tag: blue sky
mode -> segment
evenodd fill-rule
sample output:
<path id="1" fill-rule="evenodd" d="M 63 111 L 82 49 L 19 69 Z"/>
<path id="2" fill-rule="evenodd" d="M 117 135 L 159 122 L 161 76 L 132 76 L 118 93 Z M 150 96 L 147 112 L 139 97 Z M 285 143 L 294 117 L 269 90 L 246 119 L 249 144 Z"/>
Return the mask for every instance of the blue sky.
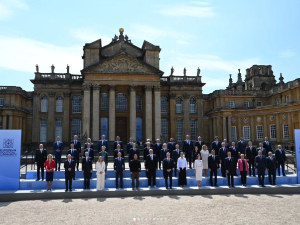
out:
<path id="1" fill-rule="evenodd" d="M 103 45 L 109 44 L 113 36 L 118 33 L 119 28 L 123 27 L 134 45 L 141 47 L 144 40 L 160 46 L 162 50 L 160 56 L 160 69 L 169 75 L 172 65 L 175 70 L 174 75 L 182 75 L 184 66 L 187 70 L 187 75 L 192 76 L 196 75 L 196 69 L 200 66 L 203 83 L 205 81 L 204 93 L 209 93 L 216 89 L 224 89 L 228 84 L 229 73 L 236 82 L 238 69 L 245 75 L 245 70 L 255 64 L 272 65 L 276 80 L 282 72 L 286 82 L 299 78 L 298 68 L 300 61 L 300 1 L 296 0 L 281 1 L 277 0 L 236 0 L 178 1 L 172 0 L 158 1 L 154 0 L 148 1 L 134 0 L 124 1 L 74 0 L 70 1 L 10 0 L 0 0 L 0 85 L 6 85 L 19 86 L 26 90 L 34 90 L 30 80 L 34 78 L 35 65 L 39 64 L 40 72 L 50 72 L 50 66 L 54 63 L 56 72 L 65 72 L 66 65 L 70 64 L 70 73 L 79 74 L 82 67 L 82 48 L 85 43 L 89 43 L 101 38 Z"/>

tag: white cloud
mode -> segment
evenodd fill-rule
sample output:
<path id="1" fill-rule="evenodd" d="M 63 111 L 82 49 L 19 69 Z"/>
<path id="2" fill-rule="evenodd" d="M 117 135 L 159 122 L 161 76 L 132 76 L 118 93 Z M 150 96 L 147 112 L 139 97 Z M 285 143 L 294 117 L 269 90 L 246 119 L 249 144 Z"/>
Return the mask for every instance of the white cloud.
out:
<path id="1" fill-rule="evenodd" d="M 296 53 L 290 50 L 284 50 L 280 52 L 279 55 L 280 57 L 284 58 L 288 58 L 296 56 Z"/>
<path id="2" fill-rule="evenodd" d="M 28 9 L 28 6 L 23 2 L 19 0 L 2 0 L 0 3 L 0 20 L 5 20 L 11 18 L 14 14 L 16 10 L 21 9 Z"/>
<path id="3" fill-rule="evenodd" d="M 80 40 L 87 42 L 85 43 L 90 43 L 101 38 L 102 44 L 102 46 L 107 45 L 111 42 L 112 38 L 113 37 L 109 37 L 106 35 L 104 35 L 97 31 L 96 30 L 83 28 L 84 29 L 77 29 L 71 30 L 71 35 L 76 38 Z"/>

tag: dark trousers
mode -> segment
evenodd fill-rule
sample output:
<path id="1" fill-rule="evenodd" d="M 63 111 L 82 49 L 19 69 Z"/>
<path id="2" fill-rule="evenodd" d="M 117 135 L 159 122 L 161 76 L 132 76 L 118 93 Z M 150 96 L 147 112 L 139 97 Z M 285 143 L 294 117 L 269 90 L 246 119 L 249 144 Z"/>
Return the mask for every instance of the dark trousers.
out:
<path id="1" fill-rule="evenodd" d="M 185 155 L 186 160 L 189 164 L 189 168 L 192 168 L 192 156 L 188 154 Z"/>
<path id="2" fill-rule="evenodd" d="M 120 189 L 121 188 L 123 188 L 123 173 L 121 172 L 116 172 L 116 188 L 118 188 L 119 186 L 118 185 L 118 181 L 120 177 Z"/>
<path id="3" fill-rule="evenodd" d="M 75 160 L 74 158 L 76 166 L 78 172 L 79 168 L 79 158 L 78 156 Z M 75 175 L 74 176 L 75 178 Z"/>
<path id="4" fill-rule="evenodd" d="M 282 169 L 282 175 L 285 175 L 284 166 L 284 162 L 278 162 L 277 164 L 278 172 L 278 176 L 280 176 L 280 166 Z"/>
<path id="5" fill-rule="evenodd" d="M 41 172 L 41 176 L 43 180 L 44 178 L 44 163 L 37 162 L 37 180 L 40 180 L 40 170 Z"/>
<path id="6" fill-rule="evenodd" d="M 275 185 L 276 183 L 276 170 L 269 170 L 268 172 L 269 184 L 271 185 Z"/>
<path id="7" fill-rule="evenodd" d="M 157 154 L 158 166 L 159 169 L 161 169 L 161 161 L 160 156 L 161 155 Z M 162 160 L 163 160 L 163 159 L 162 158 Z"/>
<path id="8" fill-rule="evenodd" d="M 254 177 L 255 175 L 255 168 L 254 159 L 249 159 L 248 163 L 249 165 L 249 173 L 251 177 L 251 167 L 252 169 L 252 173 Z"/>
<path id="9" fill-rule="evenodd" d="M 61 158 L 55 157 L 56 171 L 58 170 L 59 172 L 60 170 Z"/>
<path id="10" fill-rule="evenodd" d="M 174 165 L 174 176 L 177 177 L 177 161 Z"/>
<path id="11" fill-rule="evenodd" d="M 84 189 L 90 189 L 90 173 L 86 174 L 84 172 Z"/>
<path id="12" fill-rule="evenodd" d="M 69 190 L 67 189 L 72 190 L 72 176 L 65 176 L 65 182 L 66 190 Z"/>
<path id="13" fill-rule="evenodd" d="M 169 187 L 172 188 L 172 175 L 173 171 L 172 170 L 169 172 L 165 172 L 164 176 L 165 180 L 165 185 L 167 189 L 168 187 L 168 177 L 169 179 Z"/>
<path id="14" fill-rule="evenodd" d="M 234 186 L 234 180 L 233 175 L 234 177 L 234 172 L 230 172 L 230 170 L 228 174 L 227 172 L 228 186 L 230 186 L 230 183 L 233 188 Z"/>
<path id="15" fill-rule="evenodd" d="M 263 168 L 258 168 L 257 171 L 258 171 L 258 175 L 259 185 L 265 186 L 264 185 L 265 173 L 265 169 Z"/>
<path id="16" fill-rule="evenodd" d="M 216 186 L 217 184 L 217 170 L 211 170 L 210 173 L 210 185 L 213 186 L 213 175 L 214 177 L 214 182 Z"/>
<path id="17" fill-rule="evenodd" d="M 131 174 L 132 180 L 132 186 L 133 190 L 135 187 L 135 185 L 137 190 L 139 187 L 139 172 L 132 172 L 132 176 Z M 136 180 L 136 184 L 135 183 Z"/>
<path id="18" fill-rule="evenodd" d="M 221 169 L 222 177 L 226 177 L 226 170 L 225 165 L 225 161 L 223 160 L 221 164 Z"/>
<path id="19" fill-rule="evenodd" d="M 75 179 L 75 168 L 72 173 L 72 178 Z M 79 162 L 75 159 L 74 158 L 74 163 L 76 166 L 76 162 Z"/>
<path id="20" fill-rule="evenodd" d="M 151 186 L 151 179 L 153 183 L 153 186 L 157 185 L 156 184 L 156 170 L 155 169 L 151 170 L 149 168 L 148 173 L 148 186 Z"/>
<path id="21" fill-rule="evenodd" d="M 237 159 L 235 157 L 234 162 L 235 167 L 234 176 L 237 176 L 237 171 L 236 173 L 237 169 Z"/>
<path id="22" fill-rule="evenodd" d="M 240 171 L 241 179 L 241 181 L 242 185 L 246 185 L 246 181 L 247 171 Z"/>

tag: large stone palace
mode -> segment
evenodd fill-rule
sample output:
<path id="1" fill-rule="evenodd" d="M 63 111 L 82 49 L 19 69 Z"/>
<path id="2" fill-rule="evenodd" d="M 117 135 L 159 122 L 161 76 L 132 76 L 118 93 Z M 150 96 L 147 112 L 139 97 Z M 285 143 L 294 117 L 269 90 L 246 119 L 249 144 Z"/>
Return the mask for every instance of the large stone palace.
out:
<path id="1" fill-rule="evenodd" d="M 245 80 L 239 69 L 236 83 L 230 76 L 228 84 L 224 84 L 224 89 L 216 90 L 209 94 L 202 94 L 202 87 L 206 84 L 202 82 L 199 67 L 195 72 L 195 76 L 187 76 L 185 68 L 182 75 L 175 75 L 173 67 L 169 76 L 163 76 L 164 72 L 160 71 L 160 47 L 145 40 L 141 48 L 134 45 L 123 32 L 121 27 L 119 36 L 115 36 L 109 45 L 102 46 L 101 39 L 84 45 L 82 58 L 84 67 L 79 75 L 69 73 L 69 65 L 65 73 L 56 73 L 53 64 L 51 72 L 47 73 L 40 72 L 37 64 L 35 75 L 31 81 L 34 85 L 34 92 L 28 92 L 19 87 L 11 86 L 0 86 L 0 129 L 22 129 L 22 137 L 24 146 L 32 146 L 37 147 L 38 143 L 52 144 L 56 140 L 56 136 L 60 136 L 63 142 L 69 143 L 75 134 L 82 138 L 91 137 L 93 141 L 98 141 L 103 133 L 112 142 L 117 134 L 122 140 L 127 141 L 131 136 L 136 141 L 159 138 L 166 142 L 172 136 L 177 143 L 184 140 L 186 134 L 190 134 L 192 140 L 196 140 L 199 134 L 205 142 L 211 142 L 215 135 L 230 141 L 236 141 L 242 136 L 247 140 L 251 140 L 256 144 L 261 141 L 267 136 L 272 142 L 290 144 L 294 141 L 294 129 L 300 129 L 300 78 L 285 83 L 282 74 L 277 82 L 270 65 L 254 65 L 246 70 Z"/>

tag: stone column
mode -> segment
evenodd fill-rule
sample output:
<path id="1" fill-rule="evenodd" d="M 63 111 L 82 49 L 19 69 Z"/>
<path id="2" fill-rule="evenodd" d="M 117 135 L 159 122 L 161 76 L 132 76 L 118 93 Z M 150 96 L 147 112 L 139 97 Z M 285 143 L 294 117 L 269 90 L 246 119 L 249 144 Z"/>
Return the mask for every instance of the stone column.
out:
<path id="1" fill-rule="evenodd" d="M 93 118 L 92 125 L 93 129 L 92 136 L 93 134 L 92 139 L 94 141 L 99 141 L 100 137 L 99 131 L 100 119 L 100 85 L 96 84 L 94 84 L 93 87 L 93 113 L 92 120 Z"/>
<path id="2" fill-rule="evenodd" d="M 213 139 L 214 141 L 214 137 L 217 136 L 217 132 L 215 131 L 217 131 L 216 124 L 216 116 L 215 116 L 211 119 L 213 119 Z"/>
<path id="3" fill-rule="evenodd" d="M 223 115 L 223 139 L 227 139 L 228 140 L 227 134 L 227 130 L 226 127 L 227 129 L 226 122 L 226 115 Z"/>
<path id="4" fill-rule="evenodd" d="M 187 93 L 183 93 L 183 115 L 184 113 L 183 117 L 184 119 L 183 121 L 184 125 L 183 123 L 184 130 L 183 135 L 184 133 L 184 138 L 187 134 L 191 135 L 190 132 L 190 117 L 189 119 L 190 111 L 189 99 L 190 95 Z"/>
<path id="5" fill-rule="evenodd" d="M 55 134 L 56 122 L 54 117 L 54 113 L 56 109 L 55 94 L 55 92 L 48 92 L 48 97 L 49 95 L 48 102 L 48 110 L 47 127 L 47 142 L 51 142 L 50 143 L 55 141 L 55 137 L 54 139 Z"/>
<path id="6" fill-rule="evenodd" d="M 3 129 L 7 129 L 7 116 L 5 115 L 3 115 L 3 120 L 2 125 L 3 123 Z"/>
<path id="7" fill-rule="evenodd" d="M 276 127 L 276 141 L 279 142 L 281 141 L 281 138 L 280 138 L 282 134 L 282 129 L 280 125 L 280 121 L 278 120 L 280 120 L 279 115 L 279 113 L 275 113 Z"/>
<path id="8" fill-rule="evenodd" d="M 161 137 L 161 87 L 159 85 L 155 85 L 157 86 L 154 86 L 154 95 L 155 117 L 155 139 Z"/>
<path id="9" fill-rule="evenodd" d="M 231 121 L 232 117 L 230 116 L 228 116 L 228 136 L 227 141 L 228 143 L 232 141 L 232 136 Z"/>
<path id="10" fill-rule="evenodd" d="M 114 141 L 115 139 L 115 111 L 116 105 L 115 101 L 116 101 L 115 93 L 116 85 L 112 84 L 114 85 L 110 85 L 109 92 L 109 141 Z"/>
<path id="11" fill-rule="evenodd" d="M 253 143 L 255 139 L 255 131 L 254 118 L 252 115 L 250 118 L 250 125 L 251 123 L 250 129 L 251 135 L 250 139 Z"/>
<path id="12" fill-rule="evenodd" d="M 83 136 L 86 132 L 86 137 L 90 137 L 90 123 L 91 113 L 90 109 L 91 105 L 90 106 L 91 96 L 91 85 L 89 84 L 84 84 L 83 87 L 84 94 L 83 109 Z"/>
<path id="13" fill-rule="evenodd" d="M 238 129 L 237 136 L 237 140 L 239 140 L 239 138 L 243 136 L 241 122 L 241 118 L 242 117 L 238 116 Z"/>
<path id="14" fill-rule="evenodd" d="M 203 140 L 205 140 L 203 126 L 204 126 L 203 123 L 204 118 L 203 117 L 203 103 L 202 94 L 197 93 L 199 94 L 195 95 L 197 96 L 196 104 L 197 102 L 196 108 L 198 115 L 198 123 L 197 132 L 197 136 L 199 135 L 201 136 Z"/>
<path id="15" fill-rule="evenodd" d="M 150 85 L 145 85 L 145 121 L 145 135 L 146 133 L 145 139 L 146 139 L 150 138 L 148 139 L 152 140 L 152 86 Z"/>
<path id="16" fill-rule="evenodd" d="M 64 95 L 63 104 L 63 117 L 62 132 L 63 134 L 61 138 L 61 141 L 65 142 L 70 143 L 71 138 L 70 135 L 71 135 L 70 132 L 71 129 L 70 124 L 70 93 L 68 92 L 64 92 L 63 95 Z"/>
<path id="17" fill-rule="evenodd" d="M 268 136 L 268 131 L 267 118 L 265 114 L 263 117 L 263 125 L 264 123 L 263 128 L 263 136 L 266 137 Z"/>
<path id="18" fill-rule="evenodd" d="M 175 114 L 175 106 L 176 108 L 175 100 L 176 94 L 174 93 L 169 93 L 169 99 L 171 99 L 167 102 L 169 102 L 168 113 L 170 116 L 169 122 L 170 124 L 170 138 L 173 137 L 176 141 L 177 139 L 177 122 Z"/>
<path id="19" fill-rule="evenodd" d="M 130 90 L 129 89 L 130 93 L 130 137 L 132 137 L 135 142 L 136 140 L 136 85 L 131 85 L 129 86 Z"/>
<path id="20" fill-rule="evenodd" d="M 33 107 L 32 124 L 32 141 L 33 143 L 37 143 L 39 142 L 40 130 L 40 120 L 39 116 L 40 110 L 40 93 L 39 93 L 35 91 L 33 95 Z"/>
<path id="21" fill-rule="evenodd" d="M 8 126 L 9 124 L 9 129 L 13 129 L 13 117 L 11 114 L 9 117 L 9 121 Z"/>
<path id="22" fill-rule="evenodd" d="M 220 136 L 221 130 L 219 129 L 220 127 L 220 123 L 219 118 L 220 120 L 219 116 L 216 116 L 216 134 L 220 139 L 221 137 Z"/>

